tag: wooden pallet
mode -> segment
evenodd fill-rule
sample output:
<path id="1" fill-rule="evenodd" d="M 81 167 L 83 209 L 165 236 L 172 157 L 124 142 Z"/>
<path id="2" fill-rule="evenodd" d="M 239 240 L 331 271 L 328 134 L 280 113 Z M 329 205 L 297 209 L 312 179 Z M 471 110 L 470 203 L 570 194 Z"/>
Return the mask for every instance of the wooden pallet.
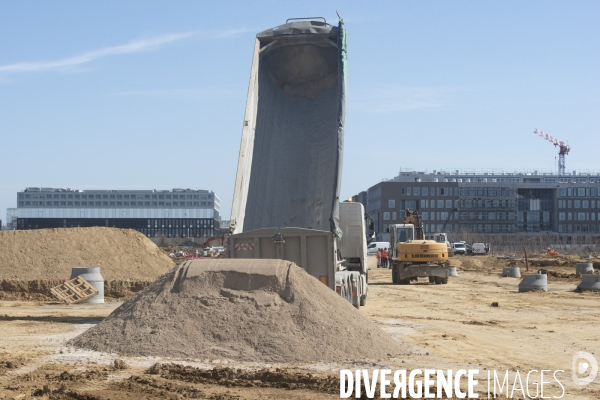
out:
<path id="1" fill-rule="evenodd" d="M 96 295 L 100 292 L 82 277 L 77 277 L 67 281 L 60 285 L 50 289 L 52 294 L 68 304 L 75 304 L 83 301 Z"/>

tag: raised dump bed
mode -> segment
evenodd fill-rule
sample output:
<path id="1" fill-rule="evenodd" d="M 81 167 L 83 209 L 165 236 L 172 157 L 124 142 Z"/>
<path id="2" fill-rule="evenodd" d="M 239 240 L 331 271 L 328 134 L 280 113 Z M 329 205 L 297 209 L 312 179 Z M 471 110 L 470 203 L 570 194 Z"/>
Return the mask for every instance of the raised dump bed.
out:
<path id="1" fill-rule="evenodd" d="M 233 234 L 257 229 L 293 227 L 335 232 L 339 227 L 339 198 L 341 178 L 345 105 L 345 66 L 346 54 L 345 33 L 342 22 L 336 27 L 319 20 L 301 21 L 288 20 L 286 24 L 258 33 L 256 37 L 234 193 L 231 218 Z"/>

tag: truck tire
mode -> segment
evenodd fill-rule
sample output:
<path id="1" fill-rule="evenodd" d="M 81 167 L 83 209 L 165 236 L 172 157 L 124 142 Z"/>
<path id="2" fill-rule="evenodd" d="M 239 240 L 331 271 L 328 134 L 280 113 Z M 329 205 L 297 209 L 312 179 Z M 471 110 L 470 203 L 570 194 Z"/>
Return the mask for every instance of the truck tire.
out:
<path id="1" fill-rule="evenodd" d="M 435 284 L 441 284 L 442 282 L 442 278 L 437 276 L 434 277 Z"/>
<path id="2" fill-rule="evenodd" d="M 352 303 L 354 307 L 358 310 L 360 309 L 361 303 L 361 297 L 357 296 L 351 296 Z"/>
<path id="3" fill-rule="evenodd" d="M 340 295 L 343 299 L 348 300 L 349 300 L 346 293 L 346 289 L 345 286 L 342 286 L 340 291 Z"/>
<path id="4" fill-rule="evenodd" d="M 448 282 L 448 278 L 446 277 L 447 278 L 442 278 L 441 284 L 442 283 L 443 284 L 447 284 Z"/>
<path id="5" fill-rule="evenodd" d="M 410 283 L 410 278 L 401 280 L 400 281 L 399 283 L 402 285 L 409 285 Z"/>
<path id="6" fill-rule="evenodd" d="M 394 264 L 392 266 L 392 283 L 394 284 L 398 284 L 397 275 L 397 266 L 398 265 Z"/>
<path id="7" fill-rule="evenodd" d="M 435 277 L 433 276 L 429 276 L 429 282 L 431 283 L 435 283 Z"/>
<path id="8" fill-rule="evenodd" d="M 367 296 L 365 295 L 363 296 L 361 296 L 360 301 L 360 306 L 365 306 L 367 302 Z"/>

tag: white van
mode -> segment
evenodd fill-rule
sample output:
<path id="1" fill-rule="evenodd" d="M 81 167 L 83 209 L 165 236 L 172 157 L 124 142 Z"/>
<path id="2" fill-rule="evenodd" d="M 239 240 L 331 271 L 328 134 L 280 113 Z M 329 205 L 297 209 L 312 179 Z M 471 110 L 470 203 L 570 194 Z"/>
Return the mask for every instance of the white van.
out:
<path id="1" fill-rule="evenodd" d="M 376 255 L 378 249 L 388 249 L 389 251 L 390 246 L 390 242 L 371 242 L 367 247 L 367 254 L 370 255 Z"/>
<path id="2" fill-rule="evenodd" d="M 486 254 L 485 249 L 485 244 L 483 243 L 473 243 L 472 248 L 472 254 L 475 255 L 484 255 Z"/>

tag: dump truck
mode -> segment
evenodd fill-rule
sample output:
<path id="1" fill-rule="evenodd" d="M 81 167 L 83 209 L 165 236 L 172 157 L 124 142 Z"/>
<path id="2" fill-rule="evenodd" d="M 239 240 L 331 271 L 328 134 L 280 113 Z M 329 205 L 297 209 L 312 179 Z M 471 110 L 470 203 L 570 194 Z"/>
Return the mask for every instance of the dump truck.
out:
<path id="1" fill-rule="evenodd" d="M 404 224 L 390 224 L 391 248 L 390 260 L 391 259 L 392 280 L 393 284 L 408 284 L 412 281 L 416 281 L 420 278 L 428 278 L 430 283 L 441 284 L 447 284 L 449 275 L 448 250 L 446 243 L 433 240 L 426 240 L 423 231 L 423 223 L 420 215 L 417 211 L 407 208 L 404 212 Z"/>
<path id="2" fill-rule="evenodd" d="M 277 258 L 292 261 L 358 307 L 365 304 L 367 296 L 366 232 L 374 226 L 365 219 L 364 207 L 360 203 L 340 202 L 345 114 L 346 70 L 346 38 L 343 20 L 335 27 L 322 18 L 288 19 L 285 24 L 257 33 L 254 47 L 230 221 L 230 236 L 228 242 L 229 258 Z"/>

